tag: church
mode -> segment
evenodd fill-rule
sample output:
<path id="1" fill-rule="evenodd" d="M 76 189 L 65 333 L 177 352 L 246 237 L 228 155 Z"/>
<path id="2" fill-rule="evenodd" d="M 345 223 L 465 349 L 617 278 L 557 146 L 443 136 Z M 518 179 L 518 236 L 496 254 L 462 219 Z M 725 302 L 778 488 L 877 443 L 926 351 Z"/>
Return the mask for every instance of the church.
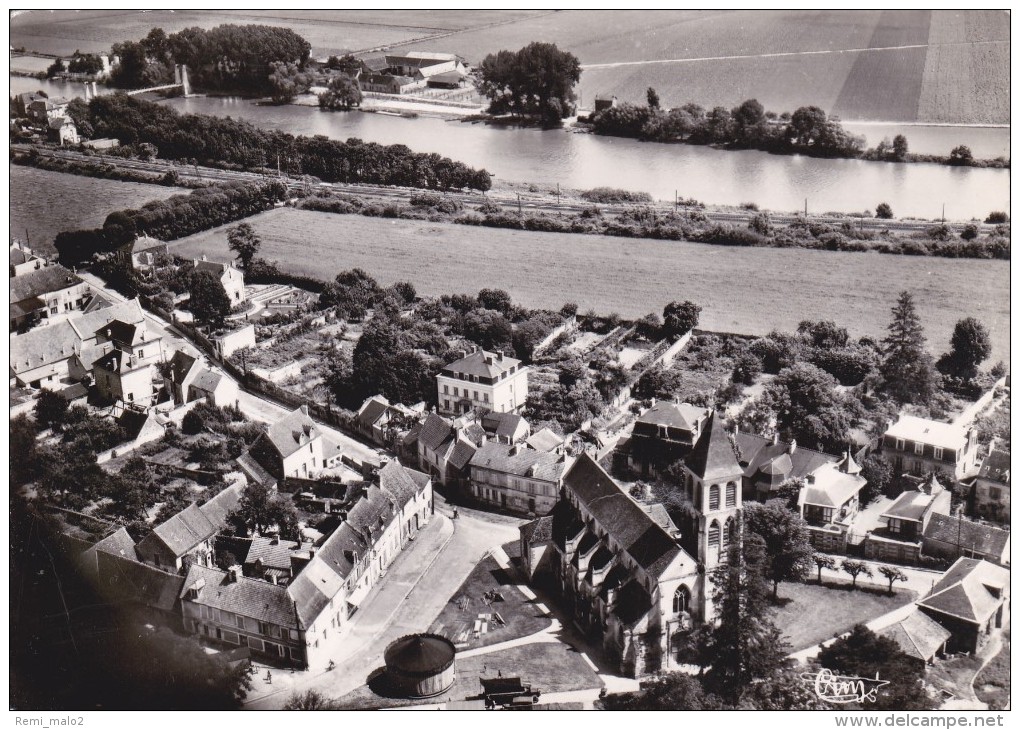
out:
<path id="1" fill-rule="evenodd" d="M 654 511 L 632 499 L 591 456 L 581 455 L 564 474 L 561 498 L 550 514 L 520 528 L 526 563 L 534 555 L 543 555 L 546 573 L 563 606 L 570 611 L 577 625 L 593 637 L 600 637 L 604 652 L 626 676 L 641 676 L 677 667 L 683 660 L 675 650 L 677 636 L 714 617 L 708 573 L 727 559 L 728 548 L 740 538 L 742 470 L 722 423 L 712 412 L 684 463 L 683 486 L 695 509 L 679 530 L 668 520 L 657 519 Z M 541 572 L 528 564 L 529 573 Z M 533 544 L 539 539 L 547 545 Z"/>

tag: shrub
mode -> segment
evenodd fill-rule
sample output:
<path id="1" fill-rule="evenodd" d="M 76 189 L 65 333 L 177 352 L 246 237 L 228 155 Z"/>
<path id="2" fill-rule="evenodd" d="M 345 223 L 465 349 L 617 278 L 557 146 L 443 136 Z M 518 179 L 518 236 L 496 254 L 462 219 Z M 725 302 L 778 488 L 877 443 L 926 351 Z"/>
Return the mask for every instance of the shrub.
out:
<path id="1" fill-rule="evenodd" d="M 970 241 L 976 239 L 979 234 L 979 229 L 977 225 L 973 224 L 969 224 L 960 232 L 960 238 L 966 241 Z"/>
<path id="2" fill-rule="evenodd" d="M 894 216 L 890 205 L 883 202 L 876 207 L 875 214 L 875 218 L 886 219 L 892 219 Z"/>
<path id="3" fill-rule="evenodd" d="M 201 416 L 192 410 L 187 413 L 182 420 L 182 430 L 185 434 L 192 435 L 200 433 L 204 428 L 204 422 Z"/>
<path id="4" fill-rule="evenodd" d="M 595 203 L 619 203 L 642 202 L 652 202 L 652 198 L 650 194 L 643 192 L 634 192 L 621 189 L 606 187 L 599 187 L 583 192 L 580 197 L 584 200 Z"/>
<path id="5" fill-rule="evenodd" d="M 989 214 L 985 220 L 985 223 L 992 224 L 1004 224 L 1009 222 L 1009 216 L 1006 212 L 1000 211 L 994 211 Z"/>

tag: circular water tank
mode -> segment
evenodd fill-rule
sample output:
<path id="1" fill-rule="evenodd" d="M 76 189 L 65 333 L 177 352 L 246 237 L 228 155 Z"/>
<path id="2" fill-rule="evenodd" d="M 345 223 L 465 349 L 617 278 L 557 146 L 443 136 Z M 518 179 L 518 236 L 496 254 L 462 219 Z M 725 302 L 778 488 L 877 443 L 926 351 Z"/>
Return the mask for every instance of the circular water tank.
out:
<path id="1" fill-rule="evenodd" d="M 415 634 L 399 638 L 388 646 L 384 655 L 387 676 L 392 689 L 406 697 L 422 698 L 438 695 L 450 688 L 455 678 L 455 658 L 456 650 L 452 642 L 445 637 L 434 634 Z"/>

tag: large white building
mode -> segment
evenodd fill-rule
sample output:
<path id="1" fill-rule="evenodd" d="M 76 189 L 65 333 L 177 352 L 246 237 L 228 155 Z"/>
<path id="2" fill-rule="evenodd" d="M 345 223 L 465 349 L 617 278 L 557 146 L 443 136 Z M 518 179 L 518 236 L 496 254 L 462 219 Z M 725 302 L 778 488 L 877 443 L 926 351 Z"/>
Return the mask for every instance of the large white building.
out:
<path id="1" fill-rule="evenodd" d="M 528 393 L 528 368 L 516 359 L 506 356 L 501 352 L 495 353 L 478 350 L 447 365 L 437 376 L 438 409 L 441 414 L 448 415 L 462 414 L 471 410 L 520 413 L 524 408 Z"/>

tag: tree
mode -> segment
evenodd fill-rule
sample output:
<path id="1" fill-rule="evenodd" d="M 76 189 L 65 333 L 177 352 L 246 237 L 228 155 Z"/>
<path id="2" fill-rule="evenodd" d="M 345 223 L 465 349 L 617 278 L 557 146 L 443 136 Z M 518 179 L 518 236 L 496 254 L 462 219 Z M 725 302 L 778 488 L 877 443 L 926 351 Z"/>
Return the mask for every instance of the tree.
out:
<path id="1" fill-rule="evenodd" d="M 822 585 L 822 569 L 837 570 L 837 563 L 836 559 L 829 555 L 822 553 L 815 553 L 813 558 L 817 571 L 819 585 Z"/>
<path id="2" fill-rule="evenodd" d="M 938 376 L 931 357 L 925 350 L 925 337 L 914 303 L 913 297 L 909 291 L 902 291 L 892 311 L 893 319 L 888 328 L 889 334 L 884 340 L 884 358 L 880 366 L 886 388 L 894 398 L 903 403 L 928 403 L 939 387 Z"/>
<path id="3" fill-rule="evenodd" d="M 57 75 L 66 72 L 67 69 L 64 63 L 61 59 L 57 59 L 46 69 L 46 74 L 47 78 L 52 78 Z"/>
<path id="4" fill-rule="evenodd" d="M 805 522 L 799 515 L 789 510 L 781 500 L 771 500 L 765 504 L 752 502 L 744 506 L 744 527 L 763 539 L 766 550 L 765 576 L 772 582 L 772 599 L 778 598 L 778 586 L 781 581 L 794 581 L 802 579 L 809 574 L 814 553 Z"/>
<path id="5" fill-rule="evenodd" d="M 359 320 L 364 318 L 368 308 L 373 306 L 382 290 L 377 281 L 360 268 L 338 273 L 333 282 L 328 283 L 319 297 L 319 308 L 335 307 L 338 316 L 348 320 Z"/>
<path id="6" fill-rule="evenodd" d="M 661 322 L 657 314 L 653 312 L 639 319 L 636 324 L 636 331 L 639 337 L 652 341 L 657 339 L 661 328 Z"/>
<path id="7" fill-rule="evenodd" d="M 877 205 L 875 212 L 875 217 L 881 219 L 892 219 L 894 215 L 890 205 L 884 202 Z"/>
<path id="8" fill-rule="evenodd" d="M 511 296 L 507 291 L 500 289 L 490 289 L 486 288 L 479 291 L 477 296 L 477 300 L 481 307 L 485 309 L 496 310 L 505 316 L 509 316 L 512 310 L 513 305 Z"/>
<path id="9" fill-rule="evenodd" d="M 750 352 L 745 351 L 736 358 L 732 375 L 732 382 L 752 386 L 762 371 L 762 362 Z"/>
<path id="10" fill-rule="evenodd" d="M 766 416 L 774 419 L 780 436 L 787 441 L 794 440 L 801 445 L 826 451 L 841 451 L 849 439 L 849 434 L 862 412 L 862 406 L 852 393 L 843 394 L 837 389 L 838 383 L 832 376 L 810 363 L 799 363 L 781 371 L 765 388 L 762 395 L 750 405 Z"/>
<path id="11" fill-rule="evenodd" d="M 24 413 L 10 420 L 9 433 L 9 448 L 11 454 L 18 454 L 17 458 L 10 459 L 10 471 L 12 483 L 18 487 L 36 477 L 36 458 L 38 450 L 37 438 L 37 427 L 33 420 Z"/>
<path id="12" fill-rule="evenodd" d="M 510 351 L 513 347 L 513 327 L 509 320 L 501 313 L 495 310 L 479 308 L 472 311 L 465 315 L 463 319 L 463 335 L 485 350 L 494 351 Z"/>
<path id="13" fill-rule="evenodd" d="M 307 91 L 311 83 L 311 79 L 309 75 L 303 72 L 297 63 L 280 61 L 270 63 L 271 72 L 268 77 L 271 98 L 275 104 L 285 104 L 291 102 L 297 95 Z"/>
<path id="14" fill-rule="evenodd" d="M 846 559 L 842 561 L 841 570 L 852 577 L 852 589 L 856 589 L 856 581 L 861 574 L 871 578 L 873 574 L 869 565 L 862 561 Z"/>
<path id="15" fill-rule="evenodd" d="M 893 466 L 879 454 L 873 453 L 868 455 L 861 464 L 861 475 L 867 482 L 860 495 L 861 507 L 865 506 L 872 501 L 879 495 L 888 494 L 893 481 Z"/>
<path id="16" fill-rule="evenodd" d="M 192 271 L 190 283 L 190 295 L 189 306 L 196 319 L 207 326 L 215 327 L 222 326 L 231 308 L 231 302 L 219 278 L 209 271 Z"/>
<path id="17" fill-rule="evenodd" d="M 34 410 L 34 415 L 37 423 L 43 428 L 57 429 L 62 423 L 68 411 L 69 405 L 66 399 L 54 390 L 42 389 L 39 395 Z"/>
<path id="18" fill-rule="evenodd" d="M 252 481 L 243 490 L 237 506 L 228 516 L 228 520 L 240 532 L 250 535 L 264 534 L 270 527 L 277 526 L 285 539 L 297 539 L 297 514 L 292 502 L 279 493 L 275 493 L 267 487 Z"/>
<path id="19" fill-rule="evenodd" d="M 637 710 L 696 711 L 725 709 L 725 705 L 719 697 L 705 690 L 699 678 L 680 672 L 669 672 L 642 683 L 642 691 L 638 693 L 629 692 L 608 694 L 601 701 L 602 707 L 607 710 Z"/>
<path id="20" fill-rule="evenodd" d="M 749 229 L 757 233 L 762 236 L 767 237 L 774 235 L 775 231 L 771 218 L 767 212 L 758 212 L 750 220 L 748 224 Z"/>
<path id="21" fill-rule="evenodd" d="M 674 339 L 678 338 L 697 327 L 702 309 L 699 305 L 689 301 L 680 302 L 674 301 L 666 305 L 663 312 L 663 333 L 667 336 Z"/>
<path id="22" fill-rule="evenodd" d="M 985 220 L 985 223 L 992 224 L 999 224 L 999 225 L 1008 223 L 1010 219 L 1008 213 L 1001 211 L 991 211 Z"/>
<path id="23" fill-rule="evenodd" d="M 907 582 L 908 578 L 904 572 L 897 567 L 883 565 L 878 568 L 879 573 L 889 582 L 888 591 L 891 596 L 893 593 L 893 586 L 895 582 Z"/>
<path id="24" fill-rule="evenodd" d="M 714 626 L 704 628 L 703 640 L 698 640 L 701 650 L 698 655 L 699 664 L 709 667 L 705 674 L 705 687 L 733 705 L 737 703 L 745 687 L 755 680 L 767 679 L 775 674 L 784 663 L 788 648 L 770 616 L 769 591 L 763 573 L 767 564 L 766 547 L 761 537 L 751 532 L 744 538 L 742 550 L 737 541 L 732 545 L 728 562 L 714 571 L 710 578 L 713 592 L 713 602 L 717 609 L 718 621 Z"/>
<path id="25" fill-rule="evenodd" d="M 893 155 L 895 160 L 902 161 L 906 159 L 908 152 L 908 142 L 906 136 L 899 134 L 893 138 Z"/>
<path id="26" fill-rule="evenodd" d="M 333 55 L 328 58 L 324 68 L 331 70 L 339 71 L 349 76 L 354 76 L 361 67 L 361 64 L 353 54 L 348 53 L 340 57 Z"/>
<path id="27" fill-rule="evenodd" d="M 559 50 L 555 44 L 535 42 L 516 52 L 503 50 L 485 57 L 476 70 L 478 88 L 482 94 L 490 99 L 490 113 L 497 114 L 528 115 L 541 117 L 547 124 L 558 123 L 563 118 L 573 113 L 575 97 L 573 87 L 579 81 L 581 70 L 579 59 L 571 53 Z"/>
<path id="28" fill-rule="evenodd" d="M 646 92 L 647 104 L 650 109 L 660 109 L 660 98 L 654 87 L 648 87 Z"/>
<path id="29" fill-rule="evenodd" d="M 951 341 L 951 350 L 939 361 L 940 369 L 944 372 L 971 381 L 977 374 L 977 367 L 991 355 L 991 341 L 987 330 L 976 318 L 969 317 L 956 322 Z"/>
<path id="30" fill-rule="evenodd" d="M 318 95 L 318 101 L 320 108 L 328 110 L 348 110 L 361 104 L 362 98 L 362 93 L 358 82 L 346 73 L 341 73 L 334 76 L 329 80 L 326 91 Z"/>
<path id="31" fill-rule="evenodd" d="M 235 253 L 245 269 L 249 268 L 252 261 L 257 254 L 261 246 L 261 239 L 249 223 L 242 223 L 227 230 L 228 248 Z"/>
<path id="32" fill-rule="evenodd" d="M 205 426 L 204 421 L 200 415 L 191 409 L 182 419 L 182 431 L 186 434 L 191 435 L 195 435 L 202 432 Z"/>
<path id="33" fill-rule="evenodd" d="M 932 709 L 935 704 L 925 689 L 923 665 L 907 657 L 893 639 L 878 635 L 866 626 L 858 624 L 845 636 L 822 648 L 818 656 L 821 665 L 843 676 L 870 678 L 878 678 L 890 683 L 878 689 L 875 703 L 854 703 L 840 706 L 846 709 L 921 710 Z"/>
<path id="34" fill-rule="evenodd" d="M 969 147 L 964 145 L 960 145 L 951 150 L 949 158 L 950 164 L 955 165 L 968 166 L 973 163 L 973 156 Z"/>
<path id="35" fill-rule="evenodd" d="M 76 52 L 68 64 L 68 71 L 72 73 L 90 74 L 95 74 L 100 73 L 103 69 L 102 59 L 96 54 L 81 54 Z"/>

